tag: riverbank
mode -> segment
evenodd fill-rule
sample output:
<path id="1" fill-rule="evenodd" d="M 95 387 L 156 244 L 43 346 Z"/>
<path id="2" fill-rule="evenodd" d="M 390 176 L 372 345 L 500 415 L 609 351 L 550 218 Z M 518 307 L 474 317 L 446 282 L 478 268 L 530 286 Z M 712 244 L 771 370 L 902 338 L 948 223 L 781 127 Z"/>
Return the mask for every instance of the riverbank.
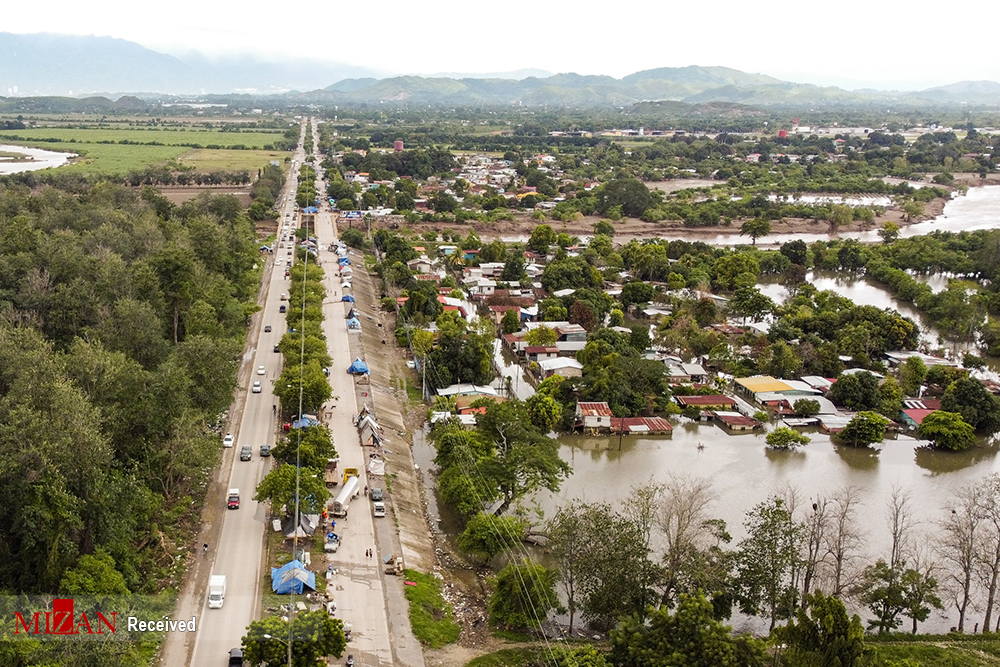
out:
<path id="1" fill-rule="evenodd" d="M 407 222 L 400 216 L 388 216 L 374 221 L 371 228 L 404 229 L 421 234 L 428 231 L 440 233 L 444 231 L 456 232 L 464 236 L 473 231 L 484 240 L 499 238 L 509 242 L 527 240 L 535 226 L 543 222 L 552 226 L 556 232 L 582 237 L 593 236 L 593 225 L 603 218 L 599 216 L 585 216 L 577 220 L 567 222 L 548 219 L 540 221 L 531 217 L 529 212 L 514 214 L 514 219 L 491 222 L 469 221 L 461 223 L 445 222 Z M 740 237 L 741 220 L 734 221 L 729 225 L 690 227 L 679 221 L 646 222 L 635 218 L 628 218 L 614 223 L 616 242 L 623 243 L 633 239 L 662 238 L 666 236 L 694 241 L 715 242 L 718 236 L 729 237 L 734 241 L 750 243 L 749 237 Z M 861 232 L 879 228 L 890 221 L 902 228 L 933 219 L 942 214 L 950 199 L 936 198 L 925 204 L 923 214 L 907 220 L 900 209 L 888 209 L 869 225 L 857 220 L 838 228 L 837 233 Z M 773 221 L 771 234 L 799 234 L 808 235 L 825 234 L 831 232 L 829 222 L 798 218 L 785 218 L 779 221 Z M 1000 184 L 987 179 L 982 181 L 982 185 Z"/>

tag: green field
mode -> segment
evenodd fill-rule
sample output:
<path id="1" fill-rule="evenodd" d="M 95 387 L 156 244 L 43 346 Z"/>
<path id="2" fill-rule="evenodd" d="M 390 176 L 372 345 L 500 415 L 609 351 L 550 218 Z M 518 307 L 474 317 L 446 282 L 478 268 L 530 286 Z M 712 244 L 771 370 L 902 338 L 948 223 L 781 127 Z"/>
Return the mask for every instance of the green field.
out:
<path id="1" fill-rule="evenodd" d="M 7 130 L 0 132 L 0 140 L 31 141 L 56 140 L 60 143 L 119 143 L 124 141 L 142 144 L 156 143 L 169 146 L 206 147 L 210 146 L 226 148 L 240 145 L 253 149 L 263 149 L 264 146 L 283 139 L 282 133 L 277 131 L 225 132 L 213 129 L 181 128 L 103 128 L 99 129 L 83 128 L 56 128 L 34 128 L 19 130 Z M 38 146 L 45 147 L 48 143 L 42 143 Z"/>
<path id="2" fill-rule="evenodd" d="M 291 155 L 291 152 L 254 150 L 193 149 L 191 149 L 181 155 L 178 160 L 181 164 L 194 167 L 199 171 L 205 171 L 222 170 L 226 171 L 246 169 L 255 170 L 264 166 L 274 159 L 283 164 L 285 157 Z"/>
<path id="3" fill-rule="evenodd" d="M 405 569 L 406 581 L 415 582 L 416 586 L 404 586 L 404 592 L 410 606 L 409 614 L 414 636 L 423 644 L 431 648 L 438 648 L 458 640 L 461 632 L 460 626 L 455 622 L 451 606 L 442 596 L 440 581 L 432 575 L 418 572 L 411 569 Z"/>

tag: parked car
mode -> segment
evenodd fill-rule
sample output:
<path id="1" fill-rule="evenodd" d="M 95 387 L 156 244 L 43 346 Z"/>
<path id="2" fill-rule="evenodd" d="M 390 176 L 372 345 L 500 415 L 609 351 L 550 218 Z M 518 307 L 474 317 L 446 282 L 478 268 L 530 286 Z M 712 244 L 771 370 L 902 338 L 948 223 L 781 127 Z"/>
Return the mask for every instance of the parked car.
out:
<path id="1" fill-rule="evenodd" d="M 384 517 L 386 516 L 386 508 L 384 502 L 373 502 L 373 516 L 377 518 Z"/>
<path id="2" fill-rule="evenodd" d="M 231 433 L 227 433 L 223 439 L 223 446 L 227 448 L 234 446 L 235 441 L 234 437 Z"/>
<path id="3" fill-rule="evenodd" d="M 266 373 L 266 368 L 264 365 L 260 365 L 257 370 L 257 374 L 260 375 L 265 375 Z"/>
<path id="4" fill-rule="evenodd" d="M 287 293 L 281 293 L 280 298 L 281 301 L 285 301 L 288 300 L 288 296 Z"/>
<path id="5" fill-rule="evenodd" d="M 274 345 L 273 350 L 273 352 L 278 353 L 280 352 L 280 346 L 278 345 Z"/>
<path id="6" fill-rule="evenodd" d="M 252 393 L 256 394 L 261 393 L 262 393 L 262 389 L 261 382 L 259 381 L 255 381 L 252 386 Z"/>
<path id="7" fill-rule="evenodd" d="M 372 501 L 383 501 L 383 489 L 376 487 L 370 488 L 370 496 Z"/>
<path id="8" fill-rule="evenodd" d="M 271 457 L 271 446 L 268 444 L 263 444 L 260 448 L 260 457 Z"/>
<path id="9" fill-rule="evenodd" d="M 265 333 L 270 333 L 272 330 L 272 326 L 268 324 L 269 325 L 265 325 L 264 330 Z"/>
<path id="10" fill-rule="evenodd" d="M 229 667 L 243 667 L 243 652 L 241 648 L 232 648 L 229 653 L 229 661 L 228 663 Z"/>
<path id="11" fill-rule="evenodd" d="M 240 457 L 240 461 L 250 461 L 252 458 L 252 451 L 251 446 L 245 445 L 241 448 Z"/>

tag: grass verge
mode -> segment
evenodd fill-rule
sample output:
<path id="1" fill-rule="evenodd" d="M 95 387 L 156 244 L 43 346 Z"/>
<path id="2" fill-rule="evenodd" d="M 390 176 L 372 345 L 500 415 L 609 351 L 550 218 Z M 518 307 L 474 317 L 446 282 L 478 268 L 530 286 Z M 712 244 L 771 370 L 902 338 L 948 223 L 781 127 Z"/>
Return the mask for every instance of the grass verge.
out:
<path id="1" fill-rule="evenodd" d="M 465 667 L 522 667 L 528 664 L 533 664 L 542 658 L 545 650 L 543 645 L 536 647 L 526 647 L 502 649 L 476 658 L 467 663 Z"/>
<path id="2" fill-rule="evenodd" d="M 404 586 L 405 595 L 409 603 L 409 613 L 412 629 L 416 638 L 424 645 L 433 648 L 440 648 L 459 639 L 461 628 L 454 620 L 452 609 L 441 594 L 441 582 L 435 576 L 410 569 L 405 569 L 406 581 L 415 582 L 417 586 Z"/>
<path id="3" fill-rule="evenodd" d="M 989 639 L 980 636 L 972 637 L 935 637 L 927 636 L 925 641 L 918 640 L 906 641 L 869 641 L 868 644 L 878 658 L 877 665 L 884 661 L 892 664 L 901 663 L 915 667 L 992 667 L 1000 665 L 1000 639 Z"/>

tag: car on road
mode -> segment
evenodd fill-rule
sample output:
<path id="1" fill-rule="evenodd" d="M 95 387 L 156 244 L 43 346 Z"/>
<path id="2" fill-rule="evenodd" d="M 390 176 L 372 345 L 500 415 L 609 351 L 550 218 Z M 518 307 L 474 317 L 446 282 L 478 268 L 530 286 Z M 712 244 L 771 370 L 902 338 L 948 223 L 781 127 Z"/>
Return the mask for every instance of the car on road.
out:
<path id="1" fill-rule="evenodd" d="M 285 304 L 281 304 L 279 307 L 279 313 L 286 313 L 286 306 Z"/>
<path id="2" fill-rule="evenodd" d="M 227 509 L 239 509 L 240 505 L 240 493 L 238 488 L 231 488 L 228 492 L 227 505 Z"/>
<path id="3" fill-rule="evenodd" d="M 283 261 L 284 260 L 280 257 L 279 257 L 275 260 L 275 264 L 278 265 L 282 265 Z"/>
<path id="4" fill-rule="evenodd" d="M 286 301 L 288 300 L 288 296 L 287 293 L 281 293 L 280 296 L 280 300 L 282 301 Z"/>
<path id="5" fill-rule="evenodd" d="M 326 540 L 324 544 L 324 552 L 330 553 L 334 553 L 338 551 L 340 542 L 339 537 L 332 533 L 328 535 Z"/>
<path id="6" fill-rule="evenodd" d="M 260 365 L 257 370 L 257 374 L 260 375 L 265 375 L 266 373 L 266 368 L 264 365 Z"/>
<path id="7" fill-rule="evenodd" d="M 377 518 L 384 517 L 386 516 L 386 508 L 384 502 L 373 502 L 373 516 Z"/>
<path id="8" fill-rule="evenodd" d="M 271 446 L 268 444 L 264 444 L 260 446 L 260 457 L 271 457 Z"/>
<path id="9" fill-rule="evenodd" d="M 280 351 L 280 346 L 278 345 L 274 345 L 273 350 L 274 353 L 279 353 Z"/>
<path id="10" fill-rule="evenodd" d="M 234 648 L 229 651 L 229 659 L 228 663 L 229 667 L 243 667 L 244 664 L 243 659 L 243 652 L 241 648 Z"/>
<path id="11" fill-rule="evenodd" d="M 252 386 L 252 393 L 262 393 L 262 386 L 260 381 L 255 381 Z"/>
<path id="12" fill-rule="evenodd" d="M 269 333 L 272 331 L 272 327 L 269 323 L 268 325 L 265 325 L 264 330 L 265 333 Z"/>
<path id="13" fill-rule="evenodd" d="M 228 448 L 234 446 L 235 441 L 234 437 L 231 433 L 227 433 L 223 439 L 223 446 Z"/>
<path id="14" fill-rule="evenodd" d="M 249 445 L 245 445 L 241 448 L 240 457 L 240 461 L 250 461 L 252 458 L 252 450 Z"/>
<path id="15" fill-rule="evenodd" d="M 373 487 L 370 491 L 370 496 L 372 501 L 383 501 L 383 490 L 377 487 Z"/>

